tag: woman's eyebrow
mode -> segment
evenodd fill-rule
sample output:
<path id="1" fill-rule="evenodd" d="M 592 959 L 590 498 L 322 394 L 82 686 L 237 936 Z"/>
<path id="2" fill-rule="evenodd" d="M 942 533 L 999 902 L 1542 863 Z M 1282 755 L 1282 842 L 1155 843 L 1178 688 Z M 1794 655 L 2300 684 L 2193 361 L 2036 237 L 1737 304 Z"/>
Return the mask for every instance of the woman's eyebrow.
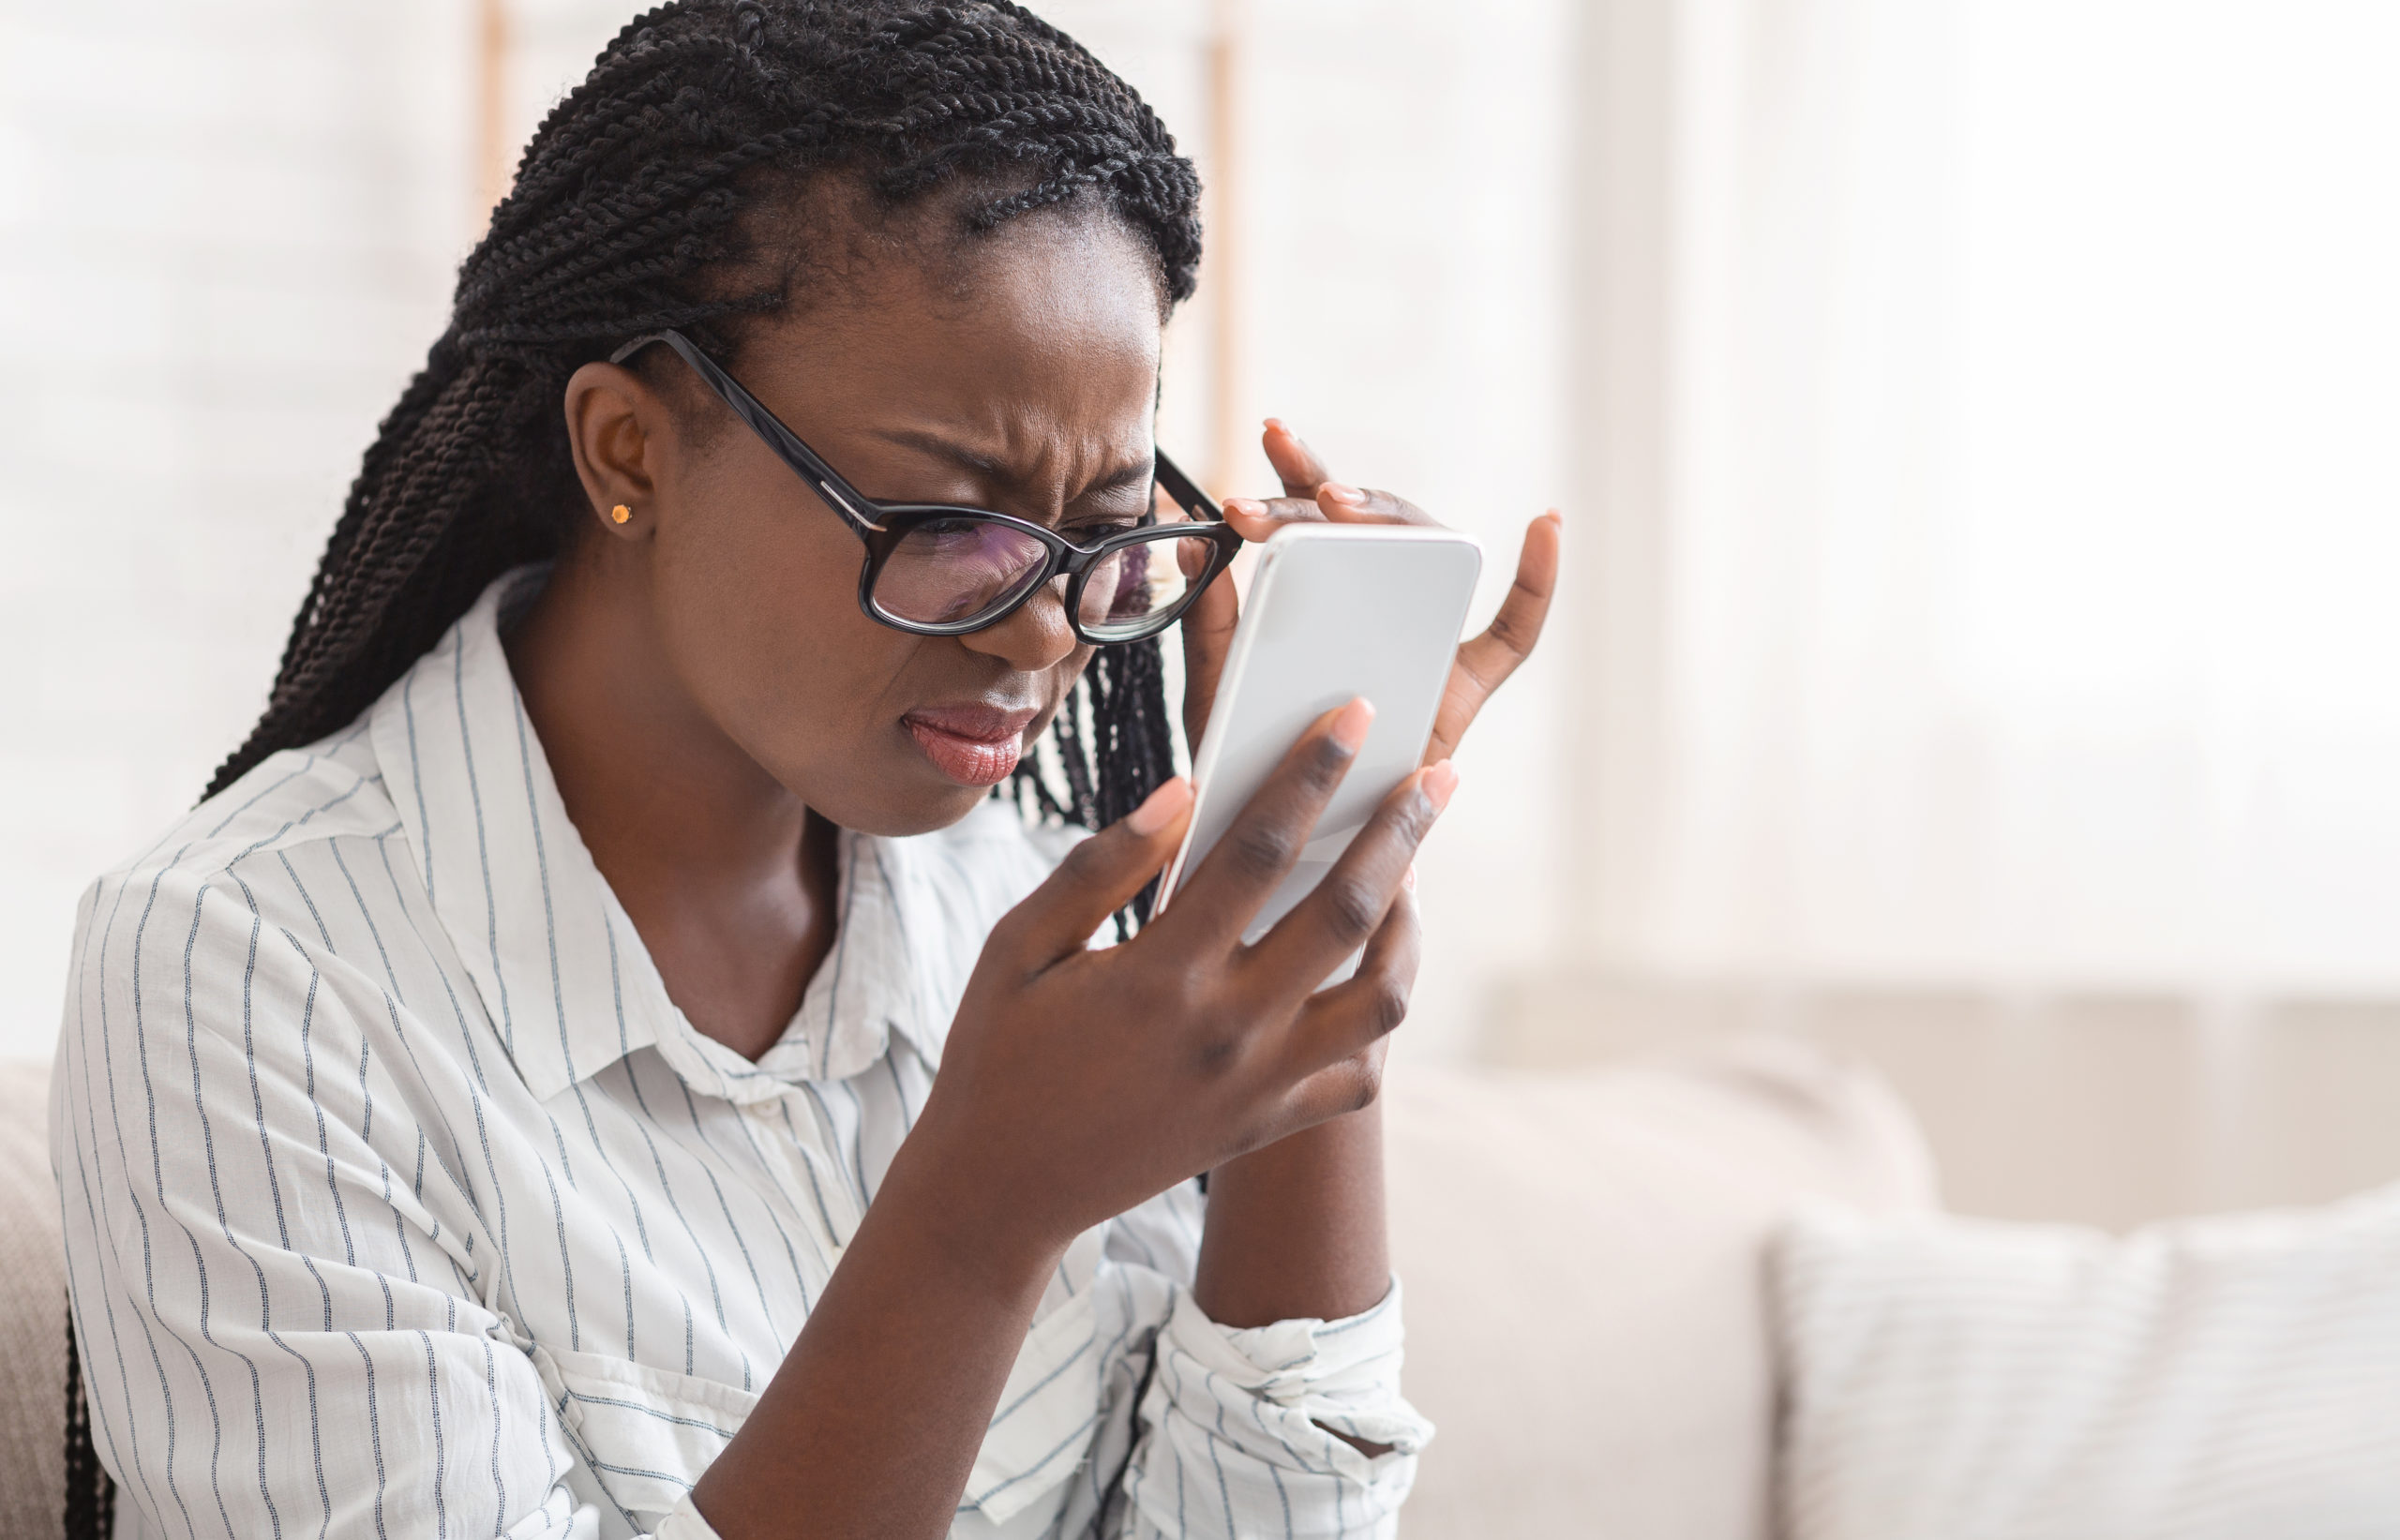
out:
<path id="1" fill-rule="evenodd" d="M 885 441 L 950 462 L 989 484 L 1018 486 L 1023 480 L 1003 458 L 934 432 L 907 428 L 876 428 L 871 431 Z M 1086 483 L 1076 496 L 1115 490 L 1147 482 L 1154 472 L 1151 460 L 1125 461 Z"/>

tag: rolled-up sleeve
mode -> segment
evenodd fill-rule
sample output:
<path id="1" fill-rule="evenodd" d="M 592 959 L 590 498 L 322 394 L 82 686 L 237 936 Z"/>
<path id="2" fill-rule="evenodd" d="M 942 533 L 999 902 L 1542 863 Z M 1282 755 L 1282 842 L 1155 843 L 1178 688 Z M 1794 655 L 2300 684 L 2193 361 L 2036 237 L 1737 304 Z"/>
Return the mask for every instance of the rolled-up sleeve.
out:
<path id="1" fill-rule="evenodd" d="M 1339 1321 L 1296 1320 L 1241 1331 L 1218 1325 L 1181 1290 L 1158 1342 L 1155 1370 L 1142 1402 L 1148 1435 L 1126 1477 L 1136 1530 L 1143 1540 L 1233 1540 L 1241 1536 L 1389 1535 L 1415 1475 L 1416 1458 L 1433 1429 L 1399 1394 L 1402 1342 L 1400 1290 L 1396 1279 L 1384 1300 L 1364 1313 Z M 1372 1458 L 1347 1440 L 1389 1446 Z"/>

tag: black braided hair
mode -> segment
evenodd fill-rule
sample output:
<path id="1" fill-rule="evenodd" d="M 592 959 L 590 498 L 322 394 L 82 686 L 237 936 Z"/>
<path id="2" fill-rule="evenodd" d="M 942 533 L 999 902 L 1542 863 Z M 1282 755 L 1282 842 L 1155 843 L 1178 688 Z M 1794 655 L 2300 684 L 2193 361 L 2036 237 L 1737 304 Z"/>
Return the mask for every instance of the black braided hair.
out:
<path id="1" fill-rule="evenodd" d="M 638 334 L 675 327 L 735 356 L 746 323 L 792 303 L 811 258 L 772 217 L 817 174 L 847 175 L 887 210 L 946 188 L 955 197 L 962 240 L 1037 208 L 1088 201 L 1148 239 L 1168 305 L 1192 293 L 1200 252 L 1197 178 L 1149 106 L 1083 47 L 1010 0 L 676 0 L 629 22 L 536 132 L 485 237 L 461 266 L 451 322 L 370 445 L 294 624 L 264 714 L 208 785 L 213 796 L 275 752 L 313 741 L 353 720 L 437 640 L 505 569 L 556 554 L 585 519 L 560 404 L 568 376 Z M 1055 746 L 1063 793 L 1030 755 L 1019 772 L 1019 798 L 1042 814 L 1096 828 L 1123 815 L 1174 770 L 1157 641 L 1102 650 L 1061 716 Z"/>
<path id="2" fill-rule="evenodd" d="M 84 1396 L 71 1301 L 66 1312 L 65 1473 L 61 1533 L 64 1540 L 107 1540 L 112 1530 L 114 1486 L 92 1443 L 88 1405 Z"/>

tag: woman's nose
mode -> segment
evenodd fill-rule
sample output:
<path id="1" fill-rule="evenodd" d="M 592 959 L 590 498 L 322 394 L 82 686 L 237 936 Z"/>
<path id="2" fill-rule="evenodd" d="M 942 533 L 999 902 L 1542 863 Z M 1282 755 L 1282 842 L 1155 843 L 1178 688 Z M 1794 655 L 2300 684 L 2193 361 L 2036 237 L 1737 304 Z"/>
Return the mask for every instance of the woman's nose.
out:
<path id="1" fill-rule="evenodd" d="M 1069 579 L 1062 575 L 1046 584 L 1002 621 L 961 637 L 968 647 L 1006 662 L 1013 670 L 1030 673 L 1044 671 L 1068 656 L 1079 644 L 1068 618 L 1065 594 Z"/>

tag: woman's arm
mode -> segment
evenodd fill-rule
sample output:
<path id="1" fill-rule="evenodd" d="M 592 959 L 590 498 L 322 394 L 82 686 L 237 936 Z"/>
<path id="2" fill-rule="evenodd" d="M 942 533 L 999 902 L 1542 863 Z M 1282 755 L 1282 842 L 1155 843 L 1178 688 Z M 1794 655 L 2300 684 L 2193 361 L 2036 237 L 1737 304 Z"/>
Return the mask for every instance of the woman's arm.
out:
<path id="1" fill-rule="evenodd" d="M 965 1179 L 953 1154 L 912 1135 L 903 1147 L 797 1341 L 744 1425 L 694 1490 L 694 1503 L 725 1540 L 773 1535 L 939 1535 L 948 1529 L 994 1409 L 1063 1246 L 1014 1220 L 1006 1204 Z"/>
<path id="2" fill-rule="evenodd" d="M 1051 1268 L 1073 1237 L 1184 1179 L 1359 1105 L 1358 1058 L 1395 1024 L 1415 965 L 1414 919 L 1406 908 L 1365 934 L 1363 919 L 1388 909 L 1417 846 L 1447 799 L 1447 770 L 1420 770 L 1388 798 L 1313 895 L 1251 947 L 1240 933 L 1277 884 L 1362 742 L 1371 714 L 1354 703 L 1312 727 L 1187 886 L 1188 900 L 1125 946 L 1089 951 L 1087 938 L 1162 866 L 1178 845 L 1192 803 L 1188 785 L 1175 781 L 1125 820 L 1077 846 L 1048 882 L 997 926 L 965 994 L 932 1093 L 834 1277 L 761 1400 L 694 1491 L 694 1504 L 726 1540 L 778 1535 L 938 1535 L 948 1527 Z M 1313 985 L 1363 943 L 1368 953 L 1353 980 L 1315 994 Z"/>
<path id="3" fill-rule="evenodd" d="M 1212 1174 L 1208 1213 L 1194 1292 L 1195 1301 L 1213 1322 L 1234 1328 L 1257 1327 L 1285 1319 L 1342 1319 L 1364 1312 L 1383 1298 L 1389 1288 L 1380 1106 L 1372 1104 L 1228 1163 Z M 1391 1446 L 1332 1430 L 1371 1458 L 1388 1453 Z M 1308 1245 L 1290 1245 L 1294 1236 L 1312 1237 Z"/>
<path id="4" fill-rule="evenodd" d="M 1212 1320 L 1231 1328 L 1249 1328 L 1294 1319 L 1339 1319 L 1363 1312 L 1384 1298 L 1391 1279 L 1386 1239 L 1380 1108 L 1372 1104 L 1227 1163 L 1211 1174 L 1205 1234 L 1194 1288 L 1195 1300 Z M 1311 1237 L 1307 1245 L 1290 1244 L 1298 1236 Z"/>

